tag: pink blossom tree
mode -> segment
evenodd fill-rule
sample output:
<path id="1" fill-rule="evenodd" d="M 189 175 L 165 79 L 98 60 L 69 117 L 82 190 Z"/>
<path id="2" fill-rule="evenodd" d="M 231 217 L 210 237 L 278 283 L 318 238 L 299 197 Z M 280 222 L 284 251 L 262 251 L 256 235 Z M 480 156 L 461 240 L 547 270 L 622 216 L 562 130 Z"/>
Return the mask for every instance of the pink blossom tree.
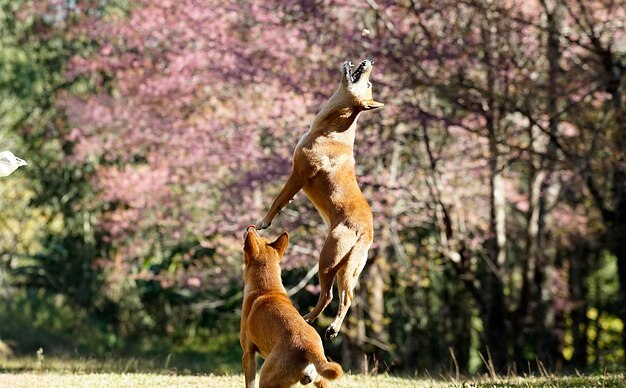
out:
<path id="1" fill-rule="evenodd" d="M 411 362 L 417 347 L 408 347 L 403 355 L 395 351 L 388 331 L 397 333 L 396 343 L 415 341 L 430 326 L 419 323 L 422 316 L 435 317 L 433 301 L 451 310 L 443 326 L 431 328 L 441 334 L 439 349 L 454 348 L 462 368 L 467 368 L 470 354 L 472 309 L 457 302 L 468 296 L 483 322 L 482 349 L 491 352 L 496 369 L 503 370 L 511 359 L 524 363 L 524 342 L 531 342 L 536 356 L 556 363 L 560 357 L 559 329 L 572 307 L 561 301 L 570 297 L 551 285 L 565 283 L 566 265 L 556 264 L 559 253 L 576 249 L 572 241 L 592 230 L 599 213 L 581 205 L 583 200 L 570 194 L 582 190 L 588 168 L 603 165 L 596 157 L 582 158 L 585 144 L 599 138 L 599 128 L 586 125 L 599 119 L 589 112 L 609 101 L 616 105 L 604 118 L 623 117 L 621 76 L 610 75 L 622 68 L 623 34 L 609 15 L 623 15 L 623 1 L 497 1 L 384 1 L 317 3 L 302 1 L 203 2 L 198 0 L 166 1 L 141 0 L 128 9 L 111 7 L 104 13 L 83 12 L 82 26 L 71 33 L 100 43 L 95 53 L 74 58 L 67 77 L 85 77 L 99 87 L 97 93 L 64 95 L 62 106 L 74 127 L 64 137 L 73 147 L 68 159 L 73 163 L 94 165 L 93 185 L 100 191 L 93 205 L 105 204 L 99 227 L 112 250 L 102 261 L 123 276 L 159 279 L 163 284 L 215 289 L 239 282 L 241 231 L 260 217 L 286 178 L 292 149 L 338 81 L 341 61 L 375 58 L 374 94 L 387 105 L 379 115 L 364 116 L 359 125 L 356 148 L 358 178 L 376 216 L 375 242 L 361 293 L 344 331 L 349 348 Z M 289 230 L 293 243 L 284 266 L 288 269 L 314 265 L 323 235 L 321 219 L 301 195 L 278 218 L 268 233 Z M 616 220 L 619 208 L 607 209 L 612 200 L 598 194 L 597 181 L 586 179 L 591 197 Z M 387 321 L 389 309 L 412 322 L 408 331 Z M 616 155 L 624 153 L 608 140 L 621 138 L 617 125 L 601 143 Z M 157 275 L 149 266 L 165 262 L 170 266 Z M 209 260 L 197 258 L 201 249 L 213 250 Z M 619 156 L 610 165 L 620 172 Z"/>

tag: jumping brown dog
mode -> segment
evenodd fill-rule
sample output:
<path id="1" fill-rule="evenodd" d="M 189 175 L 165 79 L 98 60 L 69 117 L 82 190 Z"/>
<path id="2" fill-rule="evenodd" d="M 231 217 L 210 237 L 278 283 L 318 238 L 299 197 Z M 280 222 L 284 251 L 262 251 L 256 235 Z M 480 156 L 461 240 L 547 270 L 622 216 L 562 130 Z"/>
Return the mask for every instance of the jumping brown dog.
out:
<path id="1" fill-rule="evenodd" d="M 309 322 L 317 318 L 332 300 L 332 288 L 336 275 L 340 301 L 336 318 L 324 333 L 328 339 L 334 338 L 338 333 L 353 299 L 353 291 L 367 259 L 368 251 L 373 239 L 373 218 L 371 210 L 358 185 L 356 178 L 353 151 L 357 120 L 361 112 L 378 108 L 385 105 L 372 99 L 372 86 L 369 80 L 374 61 L 365 60 L 351 73 L 351 63 L 344 62 L 339 86 L 329 100 L 321 109 L 307 133 L 298 142 L 293 157 L 292 171 L 285 185 L 272 204 L 267 214 L 258 224 L 259 229 L 267 228 L 278 213 L 301 189 L 317 208 L 328 227 L 328 234 L 320 254 L 318 275 L 321 291 L 316 307 L 304 317 Z"/>
<path id="2" fill-rule="evenodd" d="M 243 351 L 242 363 L 246 387 L 253 388 L 256 372 L 255 354 L 258 352 L 266 359 L 260 373 L 260 387 L 290 387 L 298 382 L 305 384 L 312 382 L 318 387 L 326 387 L 328 383 L 327 379 L 333 380 L 339 378 L 343 373 L 340 365 L 326 360 L 321 339 L 313 327 L 305 322 L 291 302 L 282 284 L 279 263 L 288 244 L 288 236 L 286 232 L 280 235 L 276 241 L 269 243 L 267 239 L 260 237 L 252 225 L 244 235 L 244 271 L 245 283 L 240 332 L 240 341 Z"/>

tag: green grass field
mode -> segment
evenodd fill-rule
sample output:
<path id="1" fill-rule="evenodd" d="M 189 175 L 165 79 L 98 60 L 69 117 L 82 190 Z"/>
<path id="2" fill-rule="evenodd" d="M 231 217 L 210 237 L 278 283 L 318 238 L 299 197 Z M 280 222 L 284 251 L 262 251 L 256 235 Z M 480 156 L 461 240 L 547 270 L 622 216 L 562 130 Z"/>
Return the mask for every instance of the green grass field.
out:
<path id="1" fill-rule="evenodd" d="M 216 387 L 223 388 L 243 386 L 243 376 L 239 374 L 213 375 L 191 374 L 184 370 L 180 371 L 167 365 L 158 366 L 154 360 L 120 359 L 97 360 L 93 359 L 66 359 L 29 357 L 29 358 L 0 359 L 0 387 Z M 626 374 L 622 373 L 587 376 L 556 376 L 548 375 L 540 377 L 511 377 L 491 378 L 486 376 L 467 379 L 454 379 L 450 377 L 442 376 L 435 378 L 417 377 L 413 378 L 387 375 L 346 375 L 335 382 L 332 386 L 349 388 L 408 387 L 620 387 L 626 386 Z"/>
<path id="2" fill-rule="evenodd" d="M 28 373 L 22 374 L 0 375 L 0 386 L 5 387 L 111 387 L 217 387 L 221 388 L 232 387 L 243 387 L 244 380 L 242 375 L 226 376 L 185 376 L 150 374 L 86 374 Z M 432 386 L 433 382 L 405 379 L 383 376 L 368 377 L 364 376 L 347 376 L 335 382 L 334 386 L 341 387 L 399 387 Z"/>
<path id="3" fill-rule="evenodd" d="M 74 374 L 68 373 L 46 372 L 30 373 L 0 374 L 0 386 L 5 387 L 179 387 L 217 387 L 222 388 L 243 386 L 243 379 L 242 375 L 222 376 L 205 375 L 195 376 L 140 373 L 104 373 Z M 613 374 L 600 376 L 527 378 L 477 379 L 456 381 L 452 380 L 415 379 L 379 375 L 373 376 L 355 375 L 347 375 L 336 381 L 332 386 L 349 388 L 400 387 L 509 387 L 623 387 L 626 382 L 626 375 Z"/>

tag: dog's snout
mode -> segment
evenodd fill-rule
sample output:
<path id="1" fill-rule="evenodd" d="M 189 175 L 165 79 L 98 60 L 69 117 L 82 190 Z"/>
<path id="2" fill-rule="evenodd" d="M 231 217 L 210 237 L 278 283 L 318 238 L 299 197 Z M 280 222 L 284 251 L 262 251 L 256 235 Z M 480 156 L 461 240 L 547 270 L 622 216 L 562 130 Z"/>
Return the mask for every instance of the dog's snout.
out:
<path id="1" fill-rule="evenodd" d="M 258 233 L 256 229 L 255 225 L 249 225 L 246 229 L 243 236 L 244 240 L 246 239 L 249 233 L 252 233 L 256 236 L 258 236 Z"/>

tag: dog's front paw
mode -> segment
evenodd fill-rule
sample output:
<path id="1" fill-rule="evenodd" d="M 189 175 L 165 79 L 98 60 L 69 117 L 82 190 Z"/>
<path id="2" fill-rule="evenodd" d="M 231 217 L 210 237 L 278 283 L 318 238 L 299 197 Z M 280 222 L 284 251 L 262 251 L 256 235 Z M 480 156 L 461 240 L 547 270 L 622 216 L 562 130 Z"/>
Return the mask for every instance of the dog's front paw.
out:
<path id="1" fill-rule="evenodd" d="M 329 326 L 326 330 L 325 333 L 325 337 L 327 340 L 331 340 L 335 338 L 338 334 L 338 333 L 333 326 Z"/>
<path id="2" fill-rule="evenodd" d="M 257 223 L 256 227 L 258 230 L 262 230 L 268 228 L 271 224 L 271 222 L 268 222 L 263 219 Z"/>

